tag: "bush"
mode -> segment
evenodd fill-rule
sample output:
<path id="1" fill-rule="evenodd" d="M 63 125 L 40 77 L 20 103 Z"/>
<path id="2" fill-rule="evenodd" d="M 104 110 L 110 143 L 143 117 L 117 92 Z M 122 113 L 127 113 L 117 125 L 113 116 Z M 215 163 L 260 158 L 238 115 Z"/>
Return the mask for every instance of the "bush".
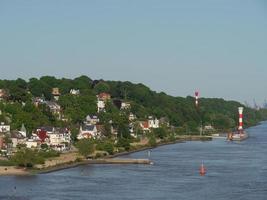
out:
<path id="1" fill-rule="evenodd" d="M 152 136 L 149 136 L 149 139 L 148 144 L 152 147 L 156 147 L 157 145 L 156 139 L 154 135 L 150 135 Z"/>
<path id="2" fill-rule="evenodd" d="M 9 160 L 0 160 L 0 166 L 14 166 L 15 164 L 15 163 Z"/>
<path id="3" fill-rule="evenodd" d="M 114 146 L 111 142 L 105 141 L 107 142 L 99 142 L 96 147 L 97 150 L 104 151 L 108 152 L 109 155 L 112 155 L 114 152 Z"/>
<path id="4" fill-rule="evenodd" d="M 56 157 L 60 156 L 60 153 L 54 150 L 51 149 L 49 150 L 44 151 L 44 150 L 39 151 L 38 155 L 41 157 L 46 158 Z"/>
<path id="5" fill-rule="evenodd" d="M 122 147 L 127 151 L 131 150 L 130 149 L 130 140 L 125 138 L 120 138 L 117 143 L 117 147 Z"/>
<path id="6" fill-rule="evenodd" d="M 86 139 L 81 139 L 83 140 L 79 140 L 76 144 L 76 148 L 77 147 L 79 152 L 82 156 L 87 157 L 95 151 L 95 146 L 92 140 Z"/>
<path id="7" fill-rule="evenodd" d="M 15 153 L 15 154 L 11 159 L 11 161 L 15 163 L 15 165 L 23 167 L 32 167 L 36 164 L 43 164 L 45 160 L 44 159 L 44 158 L 39 155 L 38 152 L 31 149 L 25 148 L 26 149 L 22 149 Z"/>

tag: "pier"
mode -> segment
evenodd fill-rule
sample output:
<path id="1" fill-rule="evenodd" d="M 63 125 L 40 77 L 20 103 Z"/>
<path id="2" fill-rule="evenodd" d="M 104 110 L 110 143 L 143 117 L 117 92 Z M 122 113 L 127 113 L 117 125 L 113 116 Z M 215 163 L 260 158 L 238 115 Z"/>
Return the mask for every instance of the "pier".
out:
<path id="1" fill-rule="evenodd" d="M 97 159 L 93 160 L 87 160 L 83 162 L 86 164 L 152 164 L 153 162 L 151 160 L 147 159 Z"/>

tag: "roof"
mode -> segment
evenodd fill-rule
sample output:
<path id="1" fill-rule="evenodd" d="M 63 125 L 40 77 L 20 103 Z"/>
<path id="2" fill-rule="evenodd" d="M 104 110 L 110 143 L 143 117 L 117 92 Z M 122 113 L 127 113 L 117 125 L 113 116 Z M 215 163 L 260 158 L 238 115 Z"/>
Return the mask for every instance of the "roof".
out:
<path id="1" fill-rule="evenodd" d="M 93 131 L 95 129 L 95 125 L 86 125 L 82 127 L 82 130 L 87 131 Z"/>
<path id="2" fill-rule="evenodd" d="M 15 130 L 11 132 L 11 138 L 24 139 L 25 138 L 19 131 Z"/>
<path id="3" fill-rule="evenodd" d="M 26 134 L 27 131 L 25 127 L 24 123 L 23 123 L 20 130 L 21 132 L 25 132 Z"/>
<path id="4" fill-rule="evenodd" d="M 101 99 L 110 99 L 111 97 L 109 93 L 106 93 L 104 92 L 97 95 L 97 97 Z"/>
<path id="5" fill-rule="evenodd" d="M 50 107 L 51 108 L 52 107 L 56 107 L 60 109 L 60 105 L 57 103 L 53 101 L 46 101 L 46 105 Z"/>
<path id="6" fill-rule="evenodd" d="M 55 132 L 62 134 L 67 133 L 70 131 L 66 128 L 57 128 L 56 127 Z"/>
<path id="7" fill-rule="evenodd" d="M 86 121 L 87 120 L 95 119 L 98 120 L 98 116 L 94 115 L 87 115 L 86 117 Z"/>
<path id="8" fill-rule="evenodd" d="M 49 126 L 42 126 L 44 127 L 40 127 L 37 129 L 43 130 L 49 132 L 53 132 L 54 128 L 55 127 Z"/>

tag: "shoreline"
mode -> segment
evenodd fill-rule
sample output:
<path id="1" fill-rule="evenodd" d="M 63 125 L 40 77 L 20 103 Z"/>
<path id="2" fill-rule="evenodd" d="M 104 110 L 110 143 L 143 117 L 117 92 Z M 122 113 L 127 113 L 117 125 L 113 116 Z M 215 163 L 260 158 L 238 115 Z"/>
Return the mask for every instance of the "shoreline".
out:
<path id="1" fill-rule="evenodd" d="M 49 173 L 66 169 L 74 168 L 79 166 L 91 164 L 146 164 L 153 163 L 152 161 L 148 160 L 149 162 L 142 163 L 138 162 L 125 162 L 126 163 L 120 162 L 108 162 L 108 160 L 122 156 L 128 155 L 134 153 L 156 148 L 162 146 L 174 144 L 187 142 L 190 141 L 211 141 L 213 138 L 210 136 L 197 136 L 191 135 L 193 136 L 182 136 L 178 137 L 175 141 L 163 141 L 159 142 L 156 146 L 152 147 L 153 146 L 146 146 L 146 145 L 139 148 L 130 150 L 131 151 L 120 152 L 97 159 L 77 161 L 76 160 L 68 162 L 57 164 L 56 165 L 38 169 L 34 168 L 32 169 L 28 169 L 11 166 L 7 167 L 1 167 L 0 165 L 0 176 L 24 176 L 41 174 L 45 174 Z M 4 168 L 8 169 L 6 170 L 2 169 Z M 145 159 L 141 159 L 139 160 L 143 160 Z"/>

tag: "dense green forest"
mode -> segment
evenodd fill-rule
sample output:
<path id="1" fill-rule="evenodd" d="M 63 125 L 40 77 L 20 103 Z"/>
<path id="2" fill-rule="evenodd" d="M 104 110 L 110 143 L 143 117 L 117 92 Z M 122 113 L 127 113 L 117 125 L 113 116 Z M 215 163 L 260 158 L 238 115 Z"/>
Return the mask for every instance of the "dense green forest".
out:
<path id="1" fill-rule="evenodd" d="M 28 130 L 32 130 L 39 126 L 47 125 L 77 127 L 84 119 L 89 114 L 97 114 L 96 100 L 96 95 L 101 92 L 106 92 L 111 94 L 112 99 L 120 99 L 131 103 L 131 109 L 121 114 L 119 110 L 111 103 L 107 105 L 107 112 L 99 114 L 100 119 L 108 126 L 108 122 L 111 118 L 117 126 L 117 128 L 127 135 L 126 126 L 129 112 L 134 113 L 138 119 L 146 119 L 151 115 L 159 118 L 163 117 L 167 118 L 172 126 L 180 128 L 181 132 L 189 129 L 195 132 L 200 125 L 211 125 L 218 130 L 224 130 L 236 128 L 238 119 L 237 108 L 241 106 L 245 107 L 244 112 L 244 122 L 245 126 L 253 125 L 263 120 L 267 119 L 267 112 L 265 109 L 255 110 L 235 101 L 226 101 L 222 99 L 212 98 L 202 98 L 199 100 L 200 104 L 198 108 L 195 107 L 194 98 L 190 96 L 186 97 L 173 97 L 162 92 L 160 93 L 153 91 L 143 84 L 134 84 L 130 82 L 93 80 L 86 76 L 81 76 L 74 79 L 68 79 L 64 78 L 60 79 L 50 76 L 44 76 L 40 78 L 32 78 L 27 81 L 22 79 L 12 80 L 0 80 L 0 89 L 4 89 L 6 93 L 6 99 L 0 101 L 0 111 L 1 109 L 0 121 L 11 124 L 11 129 L 19 129 L 23 122 Z M 41 97 L 46 100 L 53 100 L 52 91 L 55 87 L 59 88 L 61 94 L 58 101 L 67 120 L 60 120 L 48 110 L 45 105 L 37 107 L 33 104 L 34 97 Z M 80 89 L 80 95 L 70 95 L 70 89 Z"/>

